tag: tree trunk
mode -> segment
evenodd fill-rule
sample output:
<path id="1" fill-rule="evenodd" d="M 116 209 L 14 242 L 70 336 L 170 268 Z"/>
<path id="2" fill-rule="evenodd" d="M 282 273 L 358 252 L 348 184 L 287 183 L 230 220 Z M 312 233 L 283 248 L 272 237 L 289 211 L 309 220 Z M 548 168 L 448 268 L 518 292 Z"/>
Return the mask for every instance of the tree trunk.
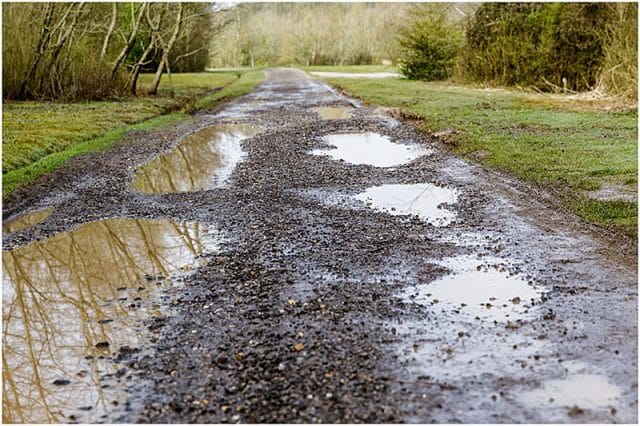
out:
<path id="1" fill-rule="evenodd" d="M 165 65 L 165 53 L 163 52 L 162 58 L 159 64 L 157 69 L 150 89 L 148 93 L 152 95 L 156 95 L 161 80 Z"/>
<path id="2" fill-rule="evenodd" d="M 129 35 L 127 42 L 116 59 L 112 67 L 111 80 L 115 78 L 117 71 L 122 63 L 127 57 L 133 48 L 134 47 L 141 20 L 148 5 L 148 3 L 143 3 L 140 7 L 139 12 L 137 18 L 135 16 L 135 10 L 132 2 L 132 17 L 133 25 L 132 30 Z"/>
<path id="3" fill-rule="evenodd" d="M 47 3 L 47 7 L 43 19 L 42 27 L 37 49 L 36 54 L 20 86 L 18 93 L 18 98 L 21 99 L 26 95 L 26 89 L 39 63 L 43 56 L 51 38 L 51 30 L 50 26 L 53 18 L 54 7 L 54 3 Z"/>
<path id="4" fill-rule="evenodd" d="M 113 2 L 112 18 L 109 27 L 104 39 L 100 57 L 103 62 L 107 53 L 109 42 L 114 31 L 116 26 L 117 20 L 117 3 Z"/>
<path id="5" fill-rule="evenodd" d="M 153 95 L 157 94 L 157 92 L 165 66 L 169 67 L 169 55 L 177 39 L 181 29 L 183 20 L 183 7 L 182 3 L 179 3 L 179 8 L 175 23 L 174 29 L 171 37 L 168 43 L 164 45 L 161 35 L 158 40 L 161 42 L 163 51 L 162 55 L 162 59 L 159 64 L 151 87 L 149 93 Z"/>

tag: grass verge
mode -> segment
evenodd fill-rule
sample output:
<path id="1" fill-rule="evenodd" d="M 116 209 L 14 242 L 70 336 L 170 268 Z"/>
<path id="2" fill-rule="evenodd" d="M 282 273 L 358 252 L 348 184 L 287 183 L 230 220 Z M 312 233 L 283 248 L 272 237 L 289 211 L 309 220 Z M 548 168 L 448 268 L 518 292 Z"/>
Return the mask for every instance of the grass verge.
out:
<path id="1" fill-rule="evenodd" d="M 257 70 L 244 73 L 233 84 L 226 87 L 221 90 L 197 100 L 194 105 L 195 110 L 211 109 L 225 100 L 248 94 L 250 92 L 264 79 L 264 72 Z"/>
<path id="2" fill-rule="evenodd" d="M 303 70 L 307 72 L 319 71 L 324 72 L 358 73 L 375 73 L 384 72 L 399 73 L 399 69 L 393 66 L 381 65 L 355 65 L 351 66 L 312 66 L 302 67 Z"/>
<path id="3" fill-rule="evenodd" d="M 487 89 L 441 83 L 416 82 L 403 79 L 328 79 L 331 84 L 372 104 L 399 108 L 405 113 L 420 119 L 422 130 L 437 135 L 455 152 L 492 168 L 510 173 L 524 180 L 540 184 L 555 191 L 569 209 L 592 223 L 621 230 L 628 235 L 637 236 L 637 202 L 591 199 L 589 192 L 600 188 L 604 185 L 637 194 L 637 177 L 638 121 L 637 108 L 622 108 L 607 101 L 546 94 L 527 93 L 504 89 Z"/>
<path id="4" fill-rule="evenodd" d="M 167 78 L 164 77 L 157 97 L 128 98 L 116 101 L 67 104 L 46 102 L 11 102 L 3 105 L 3 172 L 2 192 L 5 197 L 17 187 L 31 184 L 39 177 L 60 167 L 71 158 L 84 153 L 107 150 L 133 130 L 148 130 L 177 123 L 188 118 L 188 113 L 175 111 L 211 108 L 225 100 L 248 92 L 263 79 L 263 74 L 259 70 L 240 74 L 234 72 L 224 73 L 180 74 L 172 75 L 175 97 L 166 97 L 169 90 Z M 151 80 L 152 76 L 144 74 L 141 78 L 142 89 Z M 218 90 L 211 95 L 211 90 Z"/>

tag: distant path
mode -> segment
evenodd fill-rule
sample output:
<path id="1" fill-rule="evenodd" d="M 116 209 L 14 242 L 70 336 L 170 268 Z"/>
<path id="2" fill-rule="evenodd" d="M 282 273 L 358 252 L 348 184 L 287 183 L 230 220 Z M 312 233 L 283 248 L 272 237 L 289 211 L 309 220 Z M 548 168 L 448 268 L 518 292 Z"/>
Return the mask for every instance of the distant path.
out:
<path id="1" fill-rule="evenodd" d="M 411 127 L 369 107 L 353 108 L 351 119 L 322 121 L 311 108 L 321 106 L 360 106 L 298 70 L 268 70 L 266 81 L 253 92 L 175 129 L 131 137 L 131 144 L 77 161 L 26 191 L 8 209 L 26 209 L 38 203 L 56 206 L 53 215 L 36 229 L 3 238 L 8 248 L 102 217 L 160 217 L 214 224 L 226 238 L 219 253 L 211 254 L 167 303 L 170 314 L 165 326 L 152 329 L 153 342 L 127 366 L 133 374 L 129 411 L 114 412 L 112 420 L 167 423 L 270 422 L 437 422 L 442 423 L 637 422 L 637 284 L 635 256 L 623 247 L 612 247 L 589 225 L 557 206 L 547 194 L 499 174 L 466 163 Z M 261 127 L 261 133 L 241 143 L 247 155 L 230 177 L 229 187 L 191 193 L 141 196 L 128 189 L 136 167 L 167 150 L 196 128 L 221 123 L 247 123 Z M 322 139 L 325 135 L 370 132 L 388 136 L 392 142 L 418 144 L 426 154 L 405 165 L 388 168 L 352 164 L 309 152 L 330 147 Z M 431 212 L 453 220 L 446 226 L 377 211 L 352 198 L 370 188 L 390 184 L 434 184 L 432 208 L 440 192 L 455 191 L 458 199 Z M 486 280 L 519 286 L 520 296 L 502 300 Z"/>

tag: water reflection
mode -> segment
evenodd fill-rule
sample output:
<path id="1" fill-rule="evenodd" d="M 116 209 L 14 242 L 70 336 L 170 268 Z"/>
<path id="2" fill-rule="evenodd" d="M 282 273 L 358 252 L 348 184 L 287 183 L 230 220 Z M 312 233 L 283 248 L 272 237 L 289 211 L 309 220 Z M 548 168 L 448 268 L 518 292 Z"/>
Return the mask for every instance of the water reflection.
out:
<path id="1" fill-rule="evenodd" d="M 344 107 L 319 107 L 311 109 L 315 112 L 318 113 L 321 119 L 326 120 L 333 120 L 348 119 L 352 117 L 352 108 Z"/>
<path id="2" fill-rule="evenodd" d="M 367 203 L 377 210 L 393 215 L 416 215 L 427 222 L 435 226 L 448 226 L 456 216 L 456 211 L 443 207 L 449 204 L 455 204 L 458 199 L 458 190 L 440 187 L 427 183 L 419 184 L 391 184 L 372 187 L 355 196 L 356 199 Z"/>
<path id="3" fill-rule="evenodd" d="M 236 166 L 246 155 L 240 146 L 241 141 L 256 134 L 257 130 L 253 127 L 245 125 L 217 125 L 193 133 L 184 138 L 174 150 L 153 159 L 138 170 L 132 184 L 133 188 L 143 193 L 163 193 L 186 192 L 210 189 L 224 185 Z"/>
<path id="4" fill-rule="evenodd" d="M 54 208 L 51 207 L 39 210 L 19 216 L 5 223 L 3 223 L 2 230 L 4 234 L 12 233 L 26 229 L 47 219 L 51 214 Z"/>
<path id="5" fill-rule="evenodd" d="M 315 155 L 326 155 L 336 160 L 342 160 L 352 164 L 360 165 L 361 164 L 370 165 L 378 167 L 392 167 L 406 164 L 420 157 L 431 153 L 432 152 L 418 145 L 408 145 L 391 142 L 391 140 L 386 136 L 371 132 L 364 133 L 344 134 L 337 134 L 327 135 L 324 139 L 326 143 L 335 147 L 328 149 L 317 149 L 310 152 Z"/>
<path id="6" fill-rule="evenodd" d="M 485 258 L 481 261 L 473 256 L 461 256 L 447 259 L 437 263 L 450 269 L 451 273 L 433 282 L 423 284 L 414 289 L 408 290 L 405 294 L 406 299 L 420 304 L 429 305 L 437 304 L 462 316 L 500 322 L 523 320 L 533 318 L 536 312 L 533 308 L 532 302 L 540 299 L 543 289 L 519 274 L 509 272 L 508 262 L 498 258 Z"/>
<path id="7" fill-rule="evenodd" d="M 47 423 L 68 421 L 68 414 L 84 406 L 85 422 L 94 422 L 109 409 L 114 400 L 122 402 L 122 385 L 106 379 L 118 374 L 118 365 L 99 358 L 112 355 L 122 347 L 139 348 L 144 338 L 142 320 L 160 314 L 159 305 L 153 303 L 159 292 L 157 280 L 195 266 L 199 254 L 216 249 L 216 237 L 213 231 L 194 223 L 178 224 L 168 221 L 113 219 L 86 224 L 74 231 L 3 253 L 3 422 Z"/>

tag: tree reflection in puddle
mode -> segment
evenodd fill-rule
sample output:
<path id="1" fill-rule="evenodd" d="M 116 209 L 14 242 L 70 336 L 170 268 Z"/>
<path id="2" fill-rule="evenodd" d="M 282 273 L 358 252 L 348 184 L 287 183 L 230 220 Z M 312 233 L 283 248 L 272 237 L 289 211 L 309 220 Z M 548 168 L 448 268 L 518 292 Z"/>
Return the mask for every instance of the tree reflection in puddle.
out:
<path id="1" fill-rule="evenodd" d="M 210 189 L 224 185 L 236 166 L 246 155 L 240 144 L 243 139 L 254 136 L 257 132 L 256 128 L 246 125 L 216 125 L 193 133 L 184 138 L 174 150 L 153 159 L 138 170 L 132 184 L 133 188 L 145 194 L 187 192 Z"/>
<path id="2" fill-rule="evenodd" d="M 80 413 L 85 413 L 82 421 L 93 422 L 116 405 L 124 402 L 124 381 L 122 366 L 108 360 L 123 348 L 139 348 L 146 339 L 142 320 L 163 314 L 158 302 L 162 288 L 172 285 L 168 277 L 189 270 L 198 264 L 199 255 L 217 250 L 218 237 L 215 231 L 197 223 L 178 224 L 169 221 L 118 219 L 110 219 L 84 225 L 76 230 L 13 250 L 3 252 L 3 422 L 47 423 L 66 421 L 71 412 L 79 419 Z"/>
<path id="3" fill-rule="evenodd" d="M 33 212 L 20 215 L 15 218 L 3 223 L 2 230 L 4 234 L 7 234 L 23 230 L 46 220 L 50 216 L 53 211 L 52 207 L 38 210 Z"/>

